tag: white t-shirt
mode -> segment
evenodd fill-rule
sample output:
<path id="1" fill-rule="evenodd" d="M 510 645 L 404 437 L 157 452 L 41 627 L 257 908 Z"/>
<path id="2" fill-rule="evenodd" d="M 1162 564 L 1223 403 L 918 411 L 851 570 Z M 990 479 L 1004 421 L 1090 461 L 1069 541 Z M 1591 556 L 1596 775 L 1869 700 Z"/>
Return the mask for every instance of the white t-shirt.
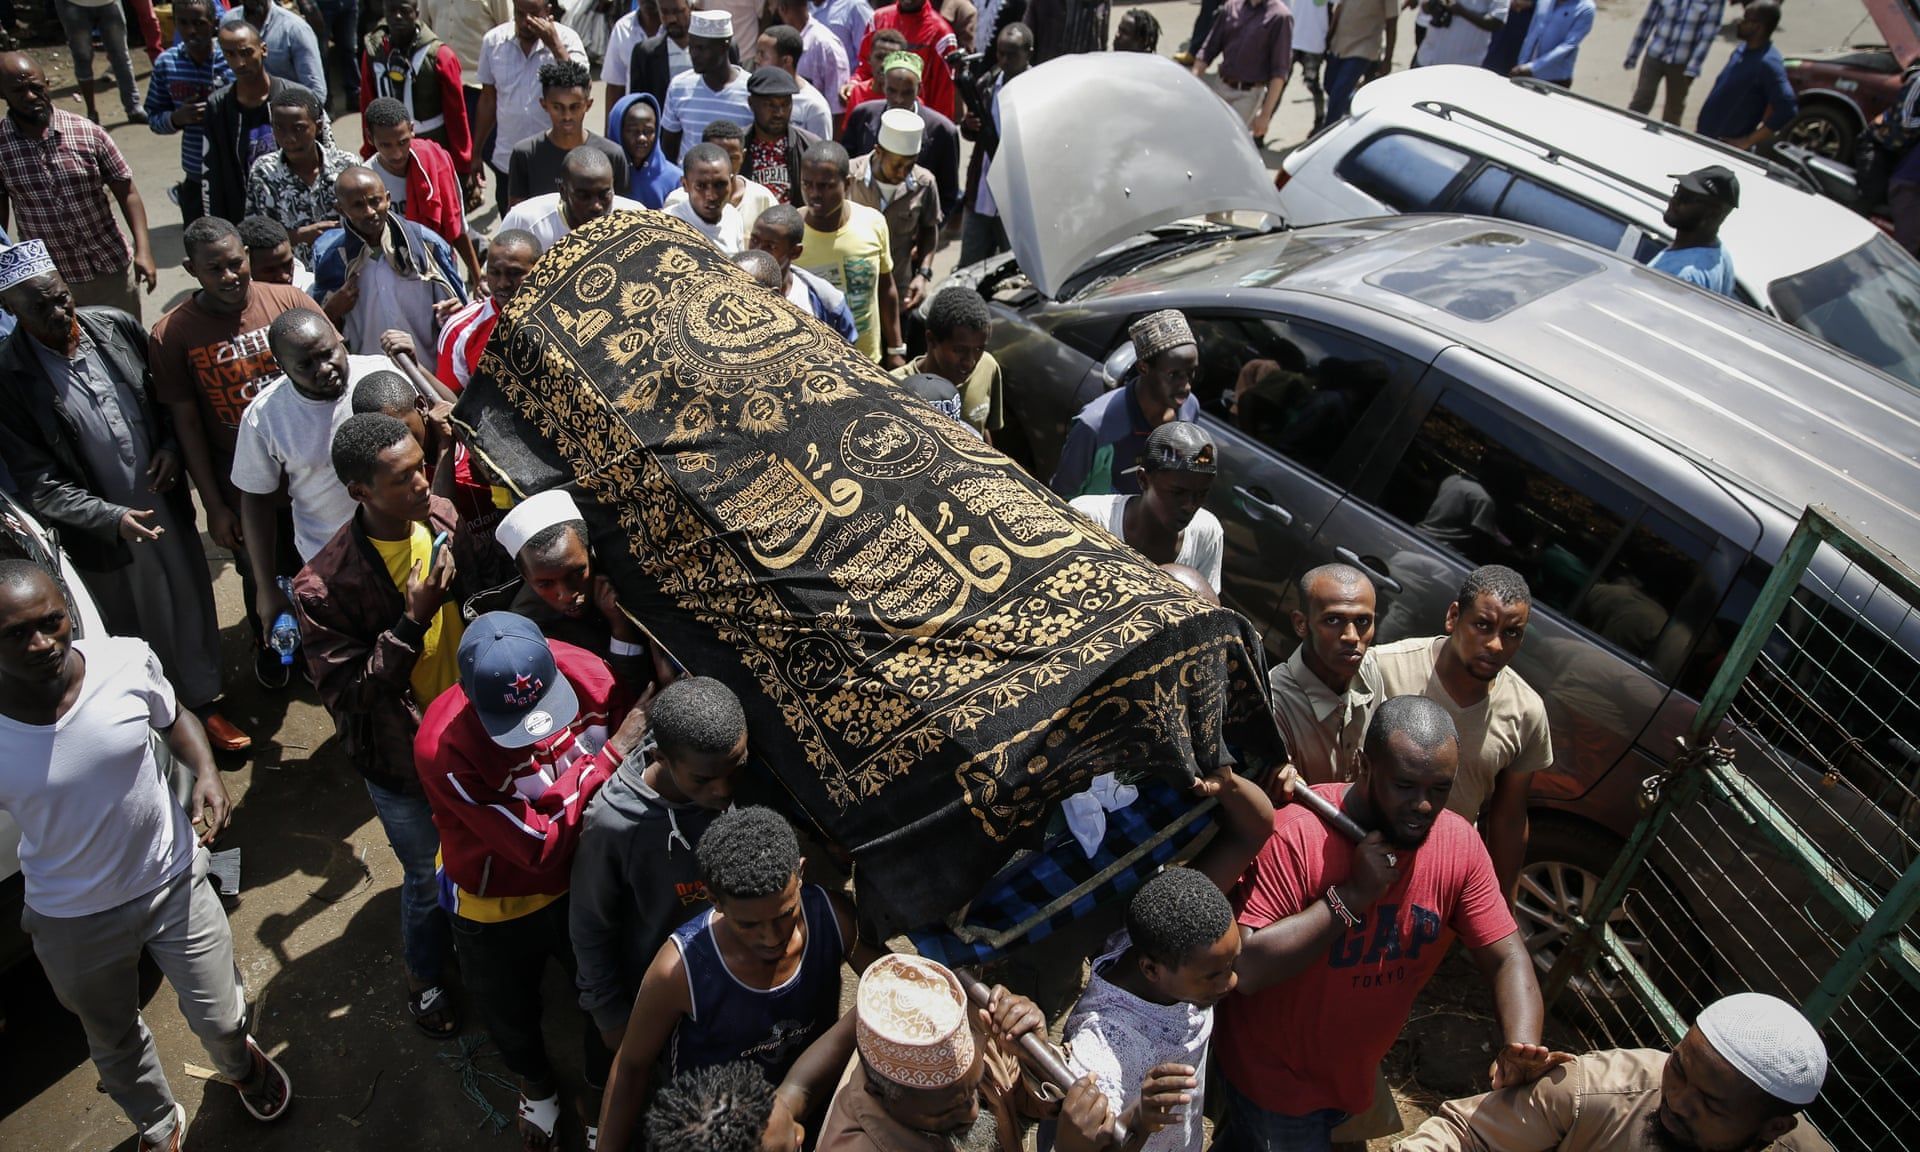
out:
<path id="1" fill-rule="evenodd" d="M 1182 533 L 1181 546 L 1175 562 L 1196 569 L 1217 592 L 1220 587 L 1224 535 L 1222 526 L 1215 515 L 1202 507 Z M 1073 507 L 1124 541 L 1124 509 L 1131 496 L 1121 494 L 1079 496 L 1070 502 Z"/>
<path id="2" fill-rule="evenodd" d="M 404 215 L 404 208 L 406 200 L 406 176 L 392 174 L 377 157 L 369 157 L 366 165 L 371 168 L 381 180 L 391 199 L 393 212 L 397 215 Z"/>
<path id="3" fill-rule="evenodd" d="M 66 919 L 104 911 L 156 890 L 190 868 L 196 846 L 191 824 L 163 776 L 149 739 L 151 730 L 170 726 L 176 718 L 176 697 L 153 650 L 141 639 L 102 636 L 73 642 L 85 663 L 82 687 L 73 707 L 53 725 L 29 725 L 0 715 L 0 736 L 7 753 L 0 760 L 0 806 L 21 826 L 19 853 L 27 904 L 39 915 Z"/>
<path id="4" fill-rule="evenodd" d="M 522 229 L 534 235 L 539 242 L 543 253 L 571 231 L 562 214 L 560 193 L 554 192 L 532 197 L 517 204 L 502 219 L 496 232 L 512 228 Z M 645 205 L 617 194 L 613 199 L 612 211 L 648 211 Z"/>
<path id="5" fill-rule="evenodd" d="M 780 202 L 767 187 L 755 181 L 742 178 L 743 189 L 739 201 L 731 206 L 739 212 L 742 234 L 750 236 L 754 224 L 762 213 Z M 670 192 L 663 201 L 662 209 L 670 211 L 676 204 L 686 204 L 689 199 L 684 187 L 679 187 Z"/>
<path id="6" fill-rule="evenodd" d="M 1295 53 L 1319 55 L 1326 51 L 1326 41 L 1329 22 L 1329 0 L 1299 0 L 1289 5 L 1294 17 L 1292 49 Z"/>
<path id="7" fill-rule="evenodd" d="M 709 239 L 724 255 L 733 256 L 746 247 L 746 235 L 740 210 L 730 203 L 723 206 L 721 220 L 716 224 L 710 224 L 700 218 L 682 192 L 682 198 L 677 204 L 669 199 L 663 209 L 665 213 L 693 226 Z"/>
<path id="8" fill-rule="evenodd" d="M 331 465 L 331 447 L 334 431 L 352 415 L 351 398 L 354 385 L 370 373 L 392 368 L 384 356 L 350 355 L 347 387 L 336 401 L 321 401 L 302 396 L 283 373 L 263 387 L 242 416 L 230 479 L 243 492 L 266 496 L 277 492 L 284 477 L 287 483 L 298 551 L 303 561 L 309 561 L 352 516 L 356 507 Z"/>
<path id="9" fill-rule="evenodd" d="M 1505 20 L 1508 14 L 1508 0 L 1456 0 L 1456 10 L 1452 20 L 1444 27 L 1433 26 L 1429 20 L 1428 29 L 1417 54 L 1417 63 L 1422 66 L 1452 64 L 1479 66 L 1484 59 L 1494 33 L 1476 27 L 1461 16 L 1460 9 Z"/>
<path id="10" fill-rule="evenodd" d="M 1108 951 L 1094 961 L 1091 981 L 1065 1024 L 1063 1033 L 1075 1072 L 1092 1075 L 1114 1111 L 1124 1110 L 1139 1099 L 1146 1072 L 1163 1063 L 1181 1063 L 1194 1067 L 1198 1087 L 1184 1110 L 1182 1121 L 1151 1135 L 1142 1152 L 1201 1152 L 1204 1141 L 1202 1115 L 1206 1085 L 1206 1057 L 1213 1021 L 1213 1010 L 1186 1003 L 1163 1005 L 1149 1003 L 1109 982 L 1106 976 L 1131 942 L 1124 931 L 1108 940 Z"/>

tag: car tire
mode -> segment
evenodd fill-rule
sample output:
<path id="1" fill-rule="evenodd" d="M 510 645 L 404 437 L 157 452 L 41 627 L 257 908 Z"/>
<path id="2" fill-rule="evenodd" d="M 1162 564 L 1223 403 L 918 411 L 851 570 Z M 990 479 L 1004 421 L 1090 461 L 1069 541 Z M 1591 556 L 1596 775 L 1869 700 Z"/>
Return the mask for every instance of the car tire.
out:
<path id="1" fill-rule="evenodd" d="M 1548 972 L 1570 939 L 1571 917 L 1582 914 L 1616 859 L 1625 851 L 1625 841 L 1598 826 L 1559 814 L 1538 816 L 1532 822 L 1527 854 L 1514 907 L 1522 934 L 1542 978 Z M 1705 940 L 1669 894 L 1674 890 L 1656 876 L 1654 883 L 1636 883 L 1608 922 L 1670 997 L 1711 976 L 1700 962 L 1707 954 Z M 1632 997 L 1623 976 L 1578 973 L 1567 988 L 1578 996 L 1559 1001 L 1564 1005 L 1583 1000 L 1611 1002 L 1624 1012 L 1631 1011 Z M 1679 969 L 1691 966 L 1684 977 Z"/>
<path id="2" fill-rule="evenodd" d="M 1784 142 L 1805 148 L 1825 158 L 1843 163 L 1851 163 L 1859 130 L 1857 119 L 1848 109 L 1823 102 L 1804 106 L 1781 131 L 1780 137 Z"/>

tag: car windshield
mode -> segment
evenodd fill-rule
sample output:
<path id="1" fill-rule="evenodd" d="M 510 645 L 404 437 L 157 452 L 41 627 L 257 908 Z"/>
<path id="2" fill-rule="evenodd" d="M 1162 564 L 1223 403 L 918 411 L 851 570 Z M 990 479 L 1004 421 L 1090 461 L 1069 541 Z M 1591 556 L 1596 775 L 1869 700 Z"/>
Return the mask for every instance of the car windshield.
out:
<path id="1" fill-rule="evenodd" d="M 1920 388 L 1920 267 L 1889 238 L 1879 234 L 1854 251 L 1799 274 L 1774 281 L 1768 289 L 1773 306 L 1783 319 L 1916 388 Z"/>

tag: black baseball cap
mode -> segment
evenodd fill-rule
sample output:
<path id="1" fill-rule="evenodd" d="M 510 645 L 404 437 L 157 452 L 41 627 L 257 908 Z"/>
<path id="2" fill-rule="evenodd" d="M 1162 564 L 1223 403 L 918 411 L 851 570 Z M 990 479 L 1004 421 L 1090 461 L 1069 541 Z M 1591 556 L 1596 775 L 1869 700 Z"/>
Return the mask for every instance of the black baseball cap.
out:
<path id="1" fill-rule="evenodd" d="M 798 83 L 794 77 L 783 69 L 775 66 L 760 67 L 753 72 L 748 81 L 748 94 L 756 96 L 793 96 L 798 94 L 800 90 Z"/>
<path id="2" fill-rule="evenodd" d="M 1679 188 L 1722 204 L 1729 208 L 1737 208 L 1739 203 L 1739 185 L 1737 177 L 1733 171 L 1723 166 L 1712 165 L 1687 173 L 1672 176 Z"/>

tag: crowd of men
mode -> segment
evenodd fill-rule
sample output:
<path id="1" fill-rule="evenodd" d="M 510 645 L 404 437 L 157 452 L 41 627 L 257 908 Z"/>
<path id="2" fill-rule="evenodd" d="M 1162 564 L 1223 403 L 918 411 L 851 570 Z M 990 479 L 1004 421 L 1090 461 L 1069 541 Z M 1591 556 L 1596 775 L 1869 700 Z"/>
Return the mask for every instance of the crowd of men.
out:
<path id="1" fill-rule="evenodd" d="M 1376 592 L 1363 571 L 1336 563 L 1296 577 L 1293 655 L 1270 672 L 1271 703 L 1293 763 L 1271 782 L 1217 770 L 1192 789 L 1218 805 L 1208 846 L 1135 890 L 1063 1026 L 1075 1084 L 1042 1086 L 1019 1065 L 1020 1040 L 1047 1027 L 1035 1002 L 1003 986 L 975 1006 L 954 971 L 867 938 L 847 893 L 815 879 L 784 816 L 732 801 L 749 760 L 747 702 L 653 644 L 596 561 L 582 512 L 564 491 L 513 502 L 448 419 L 500 316 L 549 246 L 610 211 L 656 211 L 681 221 L 779 295 L 989 444 L 1003 426 L 1004 390 L 985 300 L 966 288 L 933 291 L 932 254 L 951 241 L 972 261 L 1007 244 L 985 177 L 997 147 L 994 94 L 1038 60 L 1106 46 L 1106 8 L 1038 0 L 731 3 L 648 2 L 582 33 L 539 0 L 392 0 L 363 37 L 356 6 L 175 0 L 177 43 L 157 56 L 139 119 L 181 139 L 177 191 L 190 295 L 146 327 L 142 299 L 157 281 L 144 201 L 95 111 L 79 32 L 72 45 L 89 116 L 57 109 L 34 57 L 0 53 L 0 217 L 22 242 L 1 247 L 0 481 L 59 535 L 107 630 L 76 641 L 61 587 L 35 564 L 0 560 L 0 807 L 21 824 L 28 930 L 60 1001 L 82 1019 L 102 1085 L 151 1149 L 179 1149 L 186 1126 L 134 997 L 142 951 L 159 962 L 220 1075 L 256 1119 L 279 1120 L 295 1099 L 290 1077 L 255 1040 L 226 915 L 206 883 L 207 848 L 232 816 L 215 755 L 246 751 L 252 737 L 221 715 L 220 629 L 194 505 L 240 574 L 255 677 L 272 692 L 312 684 L 402 869 L 399 937 L 409 1018 L 437 1041 L 476 1021 L 518 1083 L 518 1135 L 529 1150 L 558 1146 L 565 1094 L 581 1102 L 588 1148 L 910 1150 L 1121 1147 L 1200 1152 L 1247 1150 L 1324 1150 L 1401 1130 L 1379 1066 L 1456 936 L 1489 987 L 1500 1034 L 1486 1095 L 1450 1103 L 1402 1144 L 1406 1149 L 1826 1148 L 1797 1115 L 1819 1092 L 1827 1061 L 1817 1032 L 1786 1002 L 1746 993 L 1710 1005 L 1675 1051 L 1550 1052 L 1534 965 L 1513 917 L 1531 779 L 1554 759 L 1543 701 L 1511 666 L 1528 632 L 1533 594 L 1512 569 L 1478 568 L 1422 636 L 1374 646 Z M 1168 309 L 1132 324 L 1133 366 L 1074 419 L 1049 486 L 1087 519 L 1215 601 L 1226 549 L 1208 501 L 1218 462 L 1192 392 L 1202 352 L 1184 315 Z M 1322 118 L 1336 116 L 1395 51 L 1395 2 L 1203 4 L 1187 59 L 1262 139 L 1297 60 Z M 1565 83 L 1592 0 L 1430 0 L 1415 31 L 1421 63 L 1468 62 Z M 1634 47 L 1647 106 L 1661 82 L 1676 120 L 1721 5 L 1654 0 Z M 1739 197 L 1731 172 L 1707 168 L 1680 181 L 1673 274 L 1731 286 L 1714 234 Z M 566 1086 L 549 1057 L 539 985 L 550 963 L 578 986 L 586 1083 Z M 1768 72 L 1738 53 L 1702 113 L 1746 145 L 1765 139 L 1760 111 L 1718 103 L 1730 75 Z M 1310 787 L 1369 833 L 1350 846 L 1291 796 Z M 1754 0 L 1741 23 L 1743 51 L 1764 58 L 1779 8 Z M 358 151 L 342 148 L 327 110 L 327 71 L 362 125 Z M 1140 9 L 1117 21 L 1115 49 L 1155 52 L 1159 25 Z M 184 808 L 162 780 L 160 746 L 194 778 Z M 840 1014 L 843 969 L 859 975 L 852 1012 Z M 611 107 L 594 111 L 594 59 Z M 468 217 L 499 215 L 483 244 Z"/>

